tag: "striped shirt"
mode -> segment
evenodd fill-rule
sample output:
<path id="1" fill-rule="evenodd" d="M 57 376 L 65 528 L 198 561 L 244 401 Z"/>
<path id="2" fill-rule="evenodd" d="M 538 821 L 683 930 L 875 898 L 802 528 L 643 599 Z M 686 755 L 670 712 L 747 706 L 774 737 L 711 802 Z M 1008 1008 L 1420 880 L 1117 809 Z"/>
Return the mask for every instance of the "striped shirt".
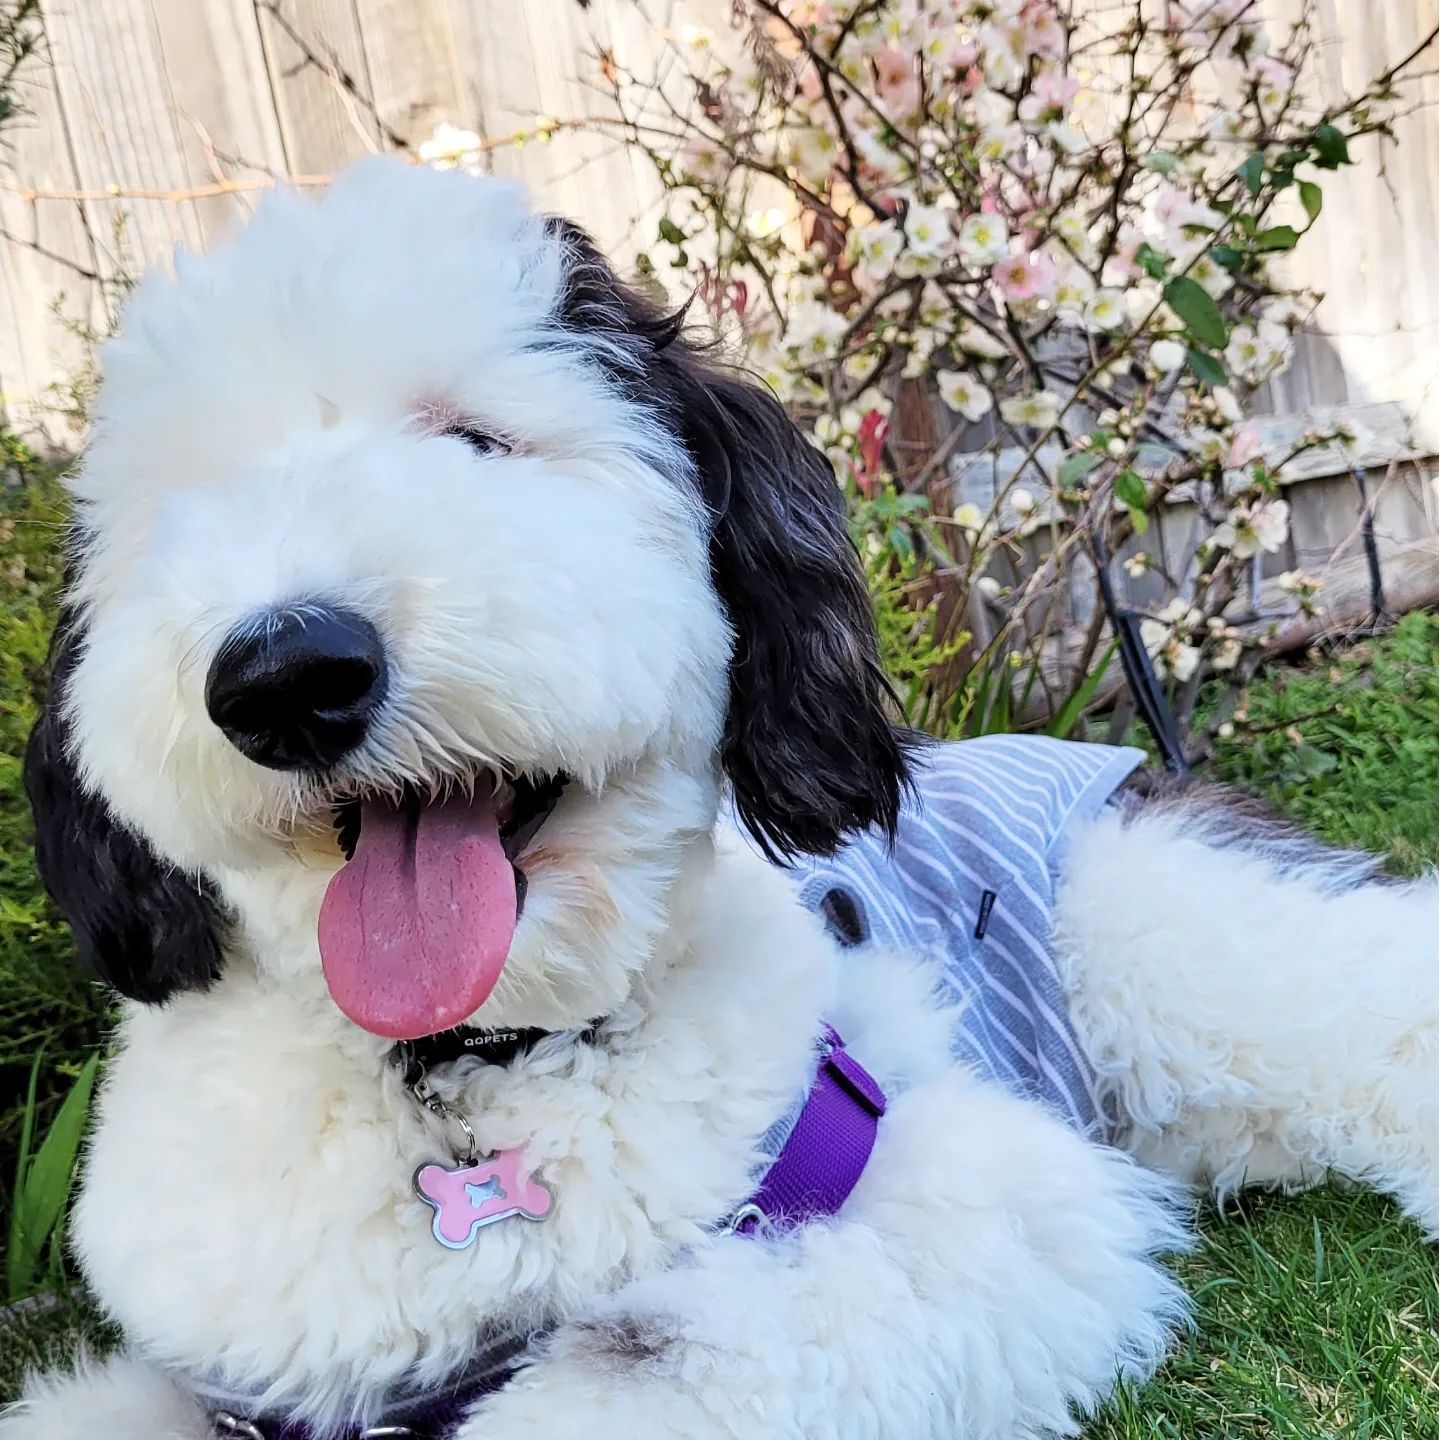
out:
<path id="1" fill-rule="evenodd" d="M 962 1008 L 955 1038 L 956 1056 L 975 1071 L 1043 1104 L 1080 1132 L 1098 1134 L 1103 1128 L 1091 1069 L 1076 1042 L 1053 957 L 1051 939 L 1055 873 L 1071 825 L 1094 816 L 1144 757 L 1141 751 L 1028 736 L 997 735 L 929 747 L 916 759 L 914 795 L 903 810 L 894 848 L 877 832 L 852 837 L 833 857 L 804 859 L 790 866 L 804 904 L 820 911 L 841 944 L 882 944 L 942 956 L 944 981 Z"/>

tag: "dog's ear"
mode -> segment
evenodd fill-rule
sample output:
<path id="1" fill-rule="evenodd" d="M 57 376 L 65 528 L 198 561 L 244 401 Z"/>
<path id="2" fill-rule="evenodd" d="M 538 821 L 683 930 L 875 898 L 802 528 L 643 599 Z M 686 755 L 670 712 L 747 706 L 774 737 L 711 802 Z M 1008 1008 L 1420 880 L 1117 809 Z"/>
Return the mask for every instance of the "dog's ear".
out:
<path id="1" fill-rule="evenodd" d="M 36 860 L 42 883 L 71 927 L 81 959 L 107 983 L 126 996 L 148 1003 L 162 1002 L 180 991 L 205 988 L 219 976 L 221 964 L 219 903 L 206 881 L 165 864 L 142 838 L 113 817 L 104 801 L 84 786 L 69 746 L 63 704 L 65 686 L 84 642 L 83 632 L 69 608 L 63 610 L 51 646 L 48 691 L 25 752 L 24 779 L 36 826 Z"/>
<path id="2" fill-rule="evenodd" d="M 719 370 L 679 338 L 657 356 L 677 405 L 674 418 L 696 465 L 712 517 L 711 576 L 735 633 L 722 756 L 740 817 L 768 854 L 830 854 L 849 831 L 876 826 L 893 834 L 907 777 L 910 736 L 893 723 L 893 696 L 878 655 L 871 604 L 847 525 L 842 496 L 828 460 L 804 438 L 769 389 Z"/>
<path id="3" fill-rule="evenodd" d="M 735 635 L 721 757 L 743 822 L 771 857 L 832 853 L 847 832 L 877 826 L 893 834 L 906 781 L 912 736 L 892 723 L 893 697 L 879 658 L 872 610 L 833 471 L 823 455 L 803 437 L 772 392 L 719 366 L 682 334 L 683 313 L 667 312 L 621 282 L 584 232 L 566 221 L 550 221 L 564 251 L 565 278 L 555 317 L 558 329 L 583 338 L 617 385 L 638 403 L 656 411 L 685 444 L 711 518 L 710 573 Z"/>

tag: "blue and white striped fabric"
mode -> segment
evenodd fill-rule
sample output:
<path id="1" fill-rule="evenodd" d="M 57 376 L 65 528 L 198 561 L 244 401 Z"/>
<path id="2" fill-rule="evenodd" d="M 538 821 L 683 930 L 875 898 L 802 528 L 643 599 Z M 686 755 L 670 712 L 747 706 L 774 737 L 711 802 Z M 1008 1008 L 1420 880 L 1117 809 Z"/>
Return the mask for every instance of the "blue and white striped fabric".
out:
<path id="1" fill-rule="evenodd" d="M 1023 736 L 990 736 L 929 747 L 915 766 L 915 795 L 904 810 L 893 850 L 879 833 L 862 833 L 828 859 L 806 859 L 791 867 L 805 904 L 822 912 L 837 935 L 852 944 L 879 944 L 944 955 L 944 978 L 963 1006 L 956 1039 L 957 1056 L 978 1072 L 1044 1104 L 1079 1131 L 1098 1135 L 1103 1128 L 1091 1070 L 1076 1043 L 1053 960 L 1051 937 L 1055 869 L 1071 824 L 1094 816 L 1144 757 L 1138 750 Z"/>

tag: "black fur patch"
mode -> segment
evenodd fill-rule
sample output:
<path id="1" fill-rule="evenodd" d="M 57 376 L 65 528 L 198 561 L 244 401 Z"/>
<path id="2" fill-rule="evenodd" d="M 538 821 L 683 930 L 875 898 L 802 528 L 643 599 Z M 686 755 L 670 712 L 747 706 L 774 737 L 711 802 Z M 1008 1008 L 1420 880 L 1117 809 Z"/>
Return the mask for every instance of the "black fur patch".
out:
<path id="1" fill-rule="evenodd" d="M 678 1334 L 672 1326 L 652 1318 L 648 1319 L 632 1316 L 625 1316 L 612 1319 L 584 1321 L 576 1326 L 587 1338 L 586 1352 L 596 1359 L 622 1369 L 633 1369 L 651 1365 L 665 1358 L 678 1341 Z"/>
<path id="2" fill-rule="evenodd" d="M 25 751 L 24 781 L 36 823 L 35 849 L 41 881 L 73 931 L 81 959 L 118 992 L 142 1002 L 162 1002 L 180 991 L 209 987 L 221 971 L 220 908 L 213 890 L 205 879 L 185 873 L 159 859 L 145 840 L 115 819 L 102 799 L 84 787 L 71 754 L 62 707 L 65 686 L 85 639 L 74 612 L 65 608 L 52 638 L 48 694 Z"/>
<path id="3" fill-rule="evenodd" d="M 683 314 L 667 313 L 621 283 L 582 231 L 564 221 L 553 225 L 567 253 L 567 285 L 554 316 L 558 326 L 581 335 L 616 386 L 658 415 L 684 444 L 711 518 L 711 577 L 735 632 L 729 699 L 721 756 L 743 821 L 771 857 L 831 853 L 848 832 L 875 826 L 894 834 L 914 738 L 893 722 L 893 695 L 880 663 L 869 597 L 849 534 L 839 487 L 825 457 L 803 437 L 771 391 L 724 369 L 682 333 Z"/>

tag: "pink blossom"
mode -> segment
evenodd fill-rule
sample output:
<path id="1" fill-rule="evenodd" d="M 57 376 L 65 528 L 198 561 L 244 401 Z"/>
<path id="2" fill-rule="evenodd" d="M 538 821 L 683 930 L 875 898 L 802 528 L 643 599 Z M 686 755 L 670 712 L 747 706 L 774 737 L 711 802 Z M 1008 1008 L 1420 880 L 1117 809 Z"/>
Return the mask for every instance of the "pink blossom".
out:
<path id="1" fill-rule="evenodd" d="M 1025 23 L 1024 48 L 1028 54 L 1060 58 L 1064 52 L 1066 36 L 1065 30 L 1050 0 L 1035 0 L 1025 11 Z"/>
<path id="2" fill-rule="evenodd" d="M 1008 302 L 1017 303 L 1039 298 L 1052 298 L 1058 281 L 1054 259 L 1044 252 L 1029 254 L 1016 254 L 1000 261 L 992 269 L 992 277 Z"/>
<path id="3" fill-rule="evenodd" d="M 1224 462 L 1225 469 L 1237 469 L 1244 466 L 1259 453 L 1261 446 L 1260 436 L 1255 426 L 1247 424 L 1235 432 Z"/>
<path id="4" fill-rule="evenodd" d="M 1248 70 L 1251 78 L 1263 84 L 1289 88 L 1293 82 L 1293 75 L 1290 67 L 1277 57 L 1262 55 L 1255 59 Z"/>
<path id="5" fill-rule="evenodd" d="M 1036 79 L 1033 92 L 1044 108 L 1064 112 L 1077 96 L 1079 89 L 1079 80 L 1056 69 L 1042 74 Z"/>
<path id="6" fill-rule="evenodd" d="M 876 53 L 874 60 L 879 97 L 892 119 L 909 118 L 919 106 L 921 94 L 914 56 L 893 45 L 888 45 Z"/>

